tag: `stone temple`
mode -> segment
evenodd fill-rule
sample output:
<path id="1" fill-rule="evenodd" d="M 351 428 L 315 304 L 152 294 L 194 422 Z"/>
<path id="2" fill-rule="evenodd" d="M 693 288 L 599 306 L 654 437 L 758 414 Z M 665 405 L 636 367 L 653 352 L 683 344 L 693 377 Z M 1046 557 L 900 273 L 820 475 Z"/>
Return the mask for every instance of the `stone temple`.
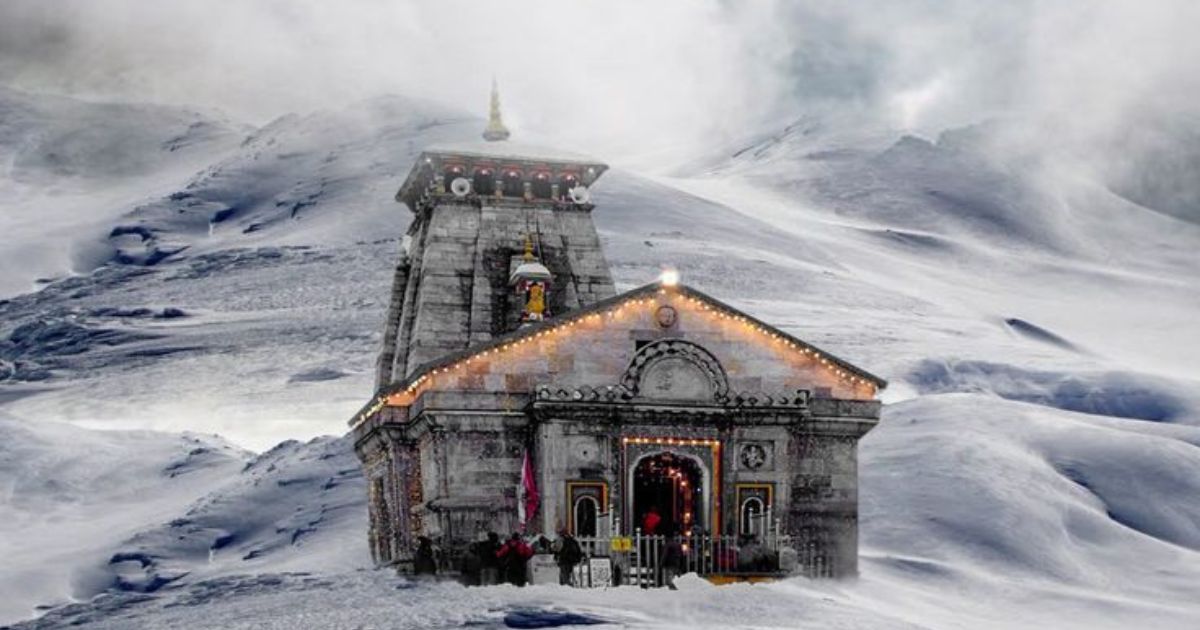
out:
<path id="1" fill-rule="evenodd" d="M 816 576 L 853 576 L 857 566 L 857 443 L 878 421 L 883 380 L 664 274 L 664 279 L 618 295 L 593 222 L 590 191 L 607 166 L 589 158 L 510 143 L 493 89 L 492 114 L 483 143 L 427 147 L 395 196 L 414 214 L 395 272 L 373 398 L 349 421 L 368 484 L 371 550 L 376 563 L 410 569 L 418 535 L 435 539 L 451 561 L 484 531 L 554 534 L 564 528 L 586 538 L 631 535 L 652 505 L 671 531 L 732 535 L 747 533 L 766 517 L 798 559 L 793 571 Z"/>

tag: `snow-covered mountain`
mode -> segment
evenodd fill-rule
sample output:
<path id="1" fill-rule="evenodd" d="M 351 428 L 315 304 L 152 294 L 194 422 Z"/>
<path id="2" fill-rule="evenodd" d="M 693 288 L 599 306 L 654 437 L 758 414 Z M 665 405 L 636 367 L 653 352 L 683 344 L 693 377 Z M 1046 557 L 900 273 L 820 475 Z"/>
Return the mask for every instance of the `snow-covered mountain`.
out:
<path id="1" fill-rule="evenodd" d="M 1020 122 L 988 122 L 922 139 L 850 118 L 809 116 L 655 177 L 615 168 L 594 187 L 595 219 L 619 286 L 651 282 L 663 266 L 678 267 L 684 280 L 890 379 L 883 423 L 861 444 L 863 577 L 848 584 L 788 583 L 714 592 L 692 583 L 674 606 L 643 596 L 549 590 L 474 592 L 443 586 L 397 590 L 394 578 L 348 571 L 366 565 L 364 498 L 353 455 L 336 434 L 369 393 L 392 268 L 409 215 L 391 196 L 423 145 L 475 137 L 480 121 L 450 109 L 401 97 L 382 97 L 340 110 L 287 116 L 256 129 L 177 109 L 94 104 L 0 90 L 0 111 L 36 112 L 0 118 L 0 155 L 17 156 L 0 186 L 8 227 L 29 243 L 49 242 L 62 253 L 17 271 L 26 250 L 0 249 L 7 300 L 0 302 L 0 399 L 5 506 L 21 516 L 2 525 L 16 562 L 0 571 L 4 622 L 30 615 L 34 606 L 82 600 L 44 616 L 44 624 L 256 626 L 265 614 L 281 625 L 326 625 L 350 601 L 363 625 L 499 624 L 508 610 L 557 602 L 626 625 L 726 626 L 742 624 L 753 607 L 767 626 L 956 627 L 1186 625 L 1200 614 L 1194 588 L 1200 573 L 1200 368 L 1192 356 L 1200 343 L 1200 226 L 1137 203 L 1139 196 L 1073 166 L 1071 153 L 1014 141 Z M 255 450 L 294 438 L 259 455 L 184 430 L 214 432 Z M 183 123 L 200 126 L 178 150 L 167 149 Z M 21 293 L 37 277 L 56 277 L 36 291 Z M 115 110 L 142 121 L 134 134 Z M 103 165 L 105 155 L 133 156 L 121 164 Z M 108 512 L 99 535 L 94 512 Z M 98 431 L 149 428 L 166 433 Z M 407 617 L 384 617 L 399 606 Z"/>
<path id="2" fill-rule="evenodd" d="M 251 572 L 266 566 L 270 571 L 343 570 L 369 565 L 369 554 L 359 535 L 365 526 L 365 490 L 356 458 L 344 439 L 325 437 L 302 443 L 288 440 L 257 456 L 215 436 L 137 431 L 97 431 L 50 421 L 31 423 L 0 416 L 0 473 L 4 483 L 0 499 L 6 517 L 0 523 L 0 552 L 5 559 L 5 571 L 0 574 L 0 619 L 8 621 L 29 615 L 33 605 L 50 606 L 109 590 L 136 593 L 154 592 L 177 581 Z"/>
<path id="3" fill-rule="evenodd" d="M 103 262 L 109 253 L 86 235 L 107 227 L 110 222 L 146 196 L 167 193 L 197 171 L 236 147 L 250 128 L 209 112 L 142 104 L 100 104 L 53 96 L 33 95 L 0 86 L 0 201 L 4 210 L 0 223 L 7 240 L 0 252 L 0 296 L 25 292 L 68 271 L 89 271 Z"/>
<path id="4" fill-rule="evenodd" d="M 0 620 L 9 621 L 29 615 L 35 605 L 62 604 L 72 592 L 93 593 L 110 585 L 94 575 L 94 568 L 104 565 L 121 541 L 168 514 L 178 513 L 217 484 L 237 474 L 252 455 L 212 435 L 167 434 L 144 431 L 92 431 L 53 421 L 24 422 L 0 415 L 0 503 L 4 515 L 0 522 L 0 550 L 5 568 L 0 574 Z"/>

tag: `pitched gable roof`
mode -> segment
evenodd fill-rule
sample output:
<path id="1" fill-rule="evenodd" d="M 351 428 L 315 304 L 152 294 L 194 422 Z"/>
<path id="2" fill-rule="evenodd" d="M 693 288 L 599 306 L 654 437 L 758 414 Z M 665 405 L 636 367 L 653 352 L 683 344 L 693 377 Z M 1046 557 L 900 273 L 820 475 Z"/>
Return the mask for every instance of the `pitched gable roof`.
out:
<path id="1" fill-rule="evenodd" d="M 620 309 L 625 305 L 653 301 L 660 294 L 673 294 L 698 303 L 717 317 L 738 322 L 750 329 L 785 344 L 788 348 L 818 361 L 841 378 L 856 382 L 866 382 L 881 390 L 888 384 L 885 380 L 774 327 L 700 291 L 684 285 L 668 286 L 657 281 L 550 319 L 518 329 L 509 333 L 420 365 L 405 379 L 380 389 L 368 404 L 351 419 L 350 424 L 354 426 L 387 404 L 403 404 L 400 400 L 418 395 L 428 381 L 437 375 L 461 367 L 479 357 L 487 357 L 530 342 Z"/>

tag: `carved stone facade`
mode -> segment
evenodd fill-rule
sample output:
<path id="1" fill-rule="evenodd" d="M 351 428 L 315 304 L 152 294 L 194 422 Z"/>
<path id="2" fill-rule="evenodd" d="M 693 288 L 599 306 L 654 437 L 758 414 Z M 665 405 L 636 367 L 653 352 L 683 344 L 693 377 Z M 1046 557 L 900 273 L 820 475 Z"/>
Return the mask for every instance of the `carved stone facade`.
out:
<path id="1" fill-rule="evenodd" d="M 350 422 L 368 482 L 372 551 L 377 562 L 410 568 L 417 535 L 434 536 L 452 558 L 485 531 L 510 532 L 519 529 L 518 494 L 524 457 L 530 456 L 541 501 L 525 526 L 527 532 L 552 534 L 564 528 L 583 534 L 630 533 L 651 505 L 678 531 L 744 533 L 754 517 L 772 513 L 797 550 L 801 571 L 820 576 L 852 575 L 857 567 L 857 441 L 878 422 L 880 406 L 874 397 L 884 381 L 689 287 L 653 284 L 616 296 L 590 218 L 591 207 L 549 199 L 478 196 L 470 200 L 446 191 L 436 175 L 452 163 L 455 175 L 471 174 L 478 164 L 515 164 L 517 157 L 455 154 L 420 162 L 398 196 L 416 210 L 412 245 L 398 269 L 376 396 Z M 505 276 L 522 240 L 523 212 L 540 217 L 546 266 L 554 276 L 550 319 L 514 328 L 515 321 L 495 314 L 506 310 L 507 286 L 493 277 Z M 542 160 L 527 172 L 601 172 L 604 166 L 582 161 L 565 164 Z M 601 531 L 614 522 L 620 532 Z"/>

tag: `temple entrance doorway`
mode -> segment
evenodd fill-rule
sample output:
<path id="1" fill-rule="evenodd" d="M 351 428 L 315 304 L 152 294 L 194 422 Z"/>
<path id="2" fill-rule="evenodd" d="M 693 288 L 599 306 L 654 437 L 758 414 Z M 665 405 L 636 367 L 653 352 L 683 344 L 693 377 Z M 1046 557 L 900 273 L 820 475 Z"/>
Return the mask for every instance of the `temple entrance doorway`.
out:
<path id="1" fill-rule="evenodd" d="M 634 520 L 633 526 L 641 529 L 644 535 L 664 535 L 675 534 L 690 535 L 703 529 L 706 506 L 703 484 L 705 475 L 699 463 L 695 459 L 667 451 L 644 457 L 638 461 L 632 473 Z"/>

